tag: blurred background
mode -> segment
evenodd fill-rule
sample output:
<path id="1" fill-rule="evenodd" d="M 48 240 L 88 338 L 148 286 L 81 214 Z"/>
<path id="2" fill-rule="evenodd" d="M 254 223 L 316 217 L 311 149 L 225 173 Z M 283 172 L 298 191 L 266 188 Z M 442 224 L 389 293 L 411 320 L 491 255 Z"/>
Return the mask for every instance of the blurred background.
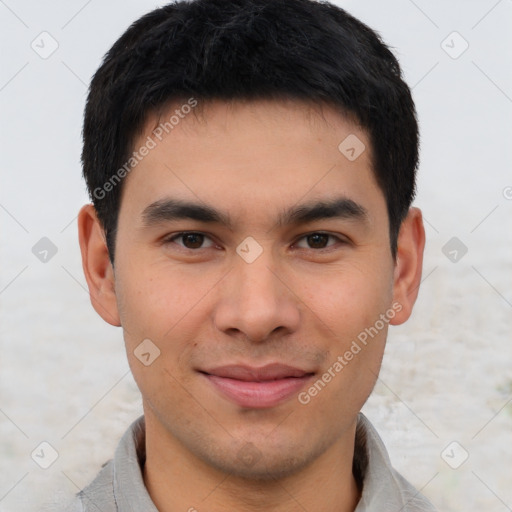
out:
<path id="1" fill-rule="evenodd" d="M 399 58 L 416 103 L 422 139 L 417 205 L 424 212 L 427 234 L 423 281 L 415 311 L 408 324 L 391 328 L 380 378 L 364 410 L 382 436 L 394 465 L 443 512 L 482 510 L 486 512 L 512 510 L 512 62 L 512 0 L 389 0 L 349 0 L 335 2 L 379 32 Z M 135 19 L 165 2 L 138 0 L 56 0 L 52 2 L 0 0 L 0 37 L 3 50 L 0 77 L 1 144 L 0 187 L 0 512 L 56 510 L 95 477 L 101 465 L 111 458 L 121 434 L 142 412 L 140 395 L 128 369 L 121 331 L 104 323 L 90 305 L 78 248 L 76 218 L 80 206 L 88 201 L 80 167 L 81 125 L 88 84 L 106 51 Z"/>

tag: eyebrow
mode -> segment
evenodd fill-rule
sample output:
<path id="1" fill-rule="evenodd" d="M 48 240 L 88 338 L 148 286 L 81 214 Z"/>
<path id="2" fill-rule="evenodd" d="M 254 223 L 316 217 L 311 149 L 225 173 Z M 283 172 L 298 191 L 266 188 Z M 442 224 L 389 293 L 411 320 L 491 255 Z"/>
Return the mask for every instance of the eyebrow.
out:
<path id="1" fill-rule="evenodd" d="M 369 218 L 367 209 L 349 198 L 339 197 L 334 199 L 317 201 L 293 206 L 281 212 L 278 217 L 275 227 L 281 227 L 285 225 L 304 224 L 319 220 L 334 218 L 367 222 Z M 221 224 L 233 231 L 233 223 L 229 214 L 218 210 L 211 206 L 172 198 L 165 198 L 149 205 L 142 212 L 143 223 L 145 227 L 178 220 L 189 219 L 212 224 Z"/>

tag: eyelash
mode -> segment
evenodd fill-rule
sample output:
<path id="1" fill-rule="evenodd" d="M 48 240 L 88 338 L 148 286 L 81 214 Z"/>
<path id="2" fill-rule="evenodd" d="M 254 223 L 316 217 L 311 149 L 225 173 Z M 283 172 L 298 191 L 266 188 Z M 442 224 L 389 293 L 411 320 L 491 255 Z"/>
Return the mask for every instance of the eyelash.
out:
<path id="1" fill-rule="evenodd" d="M 163 240 L 164 245 L 171 244 L 177 239 L 182 238 L 187 235 L 200 235 L 211 240 L 214 243 L 208 235 L 202 232 L 194 231 L 186 231 L 177 233 Z M 299 241 L 310 236 L 317 235 L 323 235 L 336 240 L 340 244 L 345 245 L 349 242 L 341 238 L 332 234 L 320 231 L 315 231 L 303 235 L 296 240 Z M 325 247 L 317 249 L 313 248 L 299 248 L 299 250 L 311 250 L 317 252 L 325 251 L 333 248 L 336 244 Z M 206 249 L 210 247 L 202 247 L 194 249 L 188 248 L 180 244 L 180 248 L 184 250 L 189 251 L 197 252 L 202 249 Z M 294 246 L 295 244 L 298 242 L 294 242 Z"/>

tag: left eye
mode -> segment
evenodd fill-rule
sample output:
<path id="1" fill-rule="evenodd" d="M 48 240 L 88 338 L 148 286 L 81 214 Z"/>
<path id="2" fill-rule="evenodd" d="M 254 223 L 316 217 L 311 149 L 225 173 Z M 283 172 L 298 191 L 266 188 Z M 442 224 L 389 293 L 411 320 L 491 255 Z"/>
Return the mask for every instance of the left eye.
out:
<path id="1" fill-rule="evenodd" d="M 323 249 L 336 244 L 328 244 L 329 238 L 341 242 L 339 238 L 329 234 L 325 233 L 317 232 L 319 233 L 313 233 L 303 236 L 300 240 L 306 240 L 310 247 L 300 247 L 298 243 L 296 247 L 302 248 L 311 249 Z"/>
<path id="2" fill-rule="evenodd" d="M 202 245 L 205 239 L 211 242 L 207 247 L 211 247 L 215 244 L 207 236 L 201 233 L 195 232 L 182 232 L 184 233 L 179 233 L 168 239 L 167 242 L 174 242 L 175 240 L 182 239 L 182 244 L 177 244 L 187 249 L 199 249 L 204 248 Z"/>

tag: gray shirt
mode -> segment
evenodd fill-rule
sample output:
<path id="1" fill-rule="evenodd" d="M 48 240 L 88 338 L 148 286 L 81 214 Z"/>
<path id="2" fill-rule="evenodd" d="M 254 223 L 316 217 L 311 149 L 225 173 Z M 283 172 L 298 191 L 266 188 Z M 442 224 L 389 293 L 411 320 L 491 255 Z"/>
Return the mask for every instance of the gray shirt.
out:
<path id="1" fill-rule="evenodd" d="M 142 416 L 133 423 L 120 440 L 113 459 L 104 464 L 100 472 L 91 484 L 78 493 L 74 501 L 64 512 L 158 512 L 148 493 L 143 481 L 142 470 L 145 459 L 145 430 L 144 417 Z M 434 506 L 392 467 L 386 450 L 381 439 L 367 418 L 361 412 L 358 417 L 353 468 L 354 474 L 362 485 L 362 496 L 354 512 L 436 512 Z"/>

